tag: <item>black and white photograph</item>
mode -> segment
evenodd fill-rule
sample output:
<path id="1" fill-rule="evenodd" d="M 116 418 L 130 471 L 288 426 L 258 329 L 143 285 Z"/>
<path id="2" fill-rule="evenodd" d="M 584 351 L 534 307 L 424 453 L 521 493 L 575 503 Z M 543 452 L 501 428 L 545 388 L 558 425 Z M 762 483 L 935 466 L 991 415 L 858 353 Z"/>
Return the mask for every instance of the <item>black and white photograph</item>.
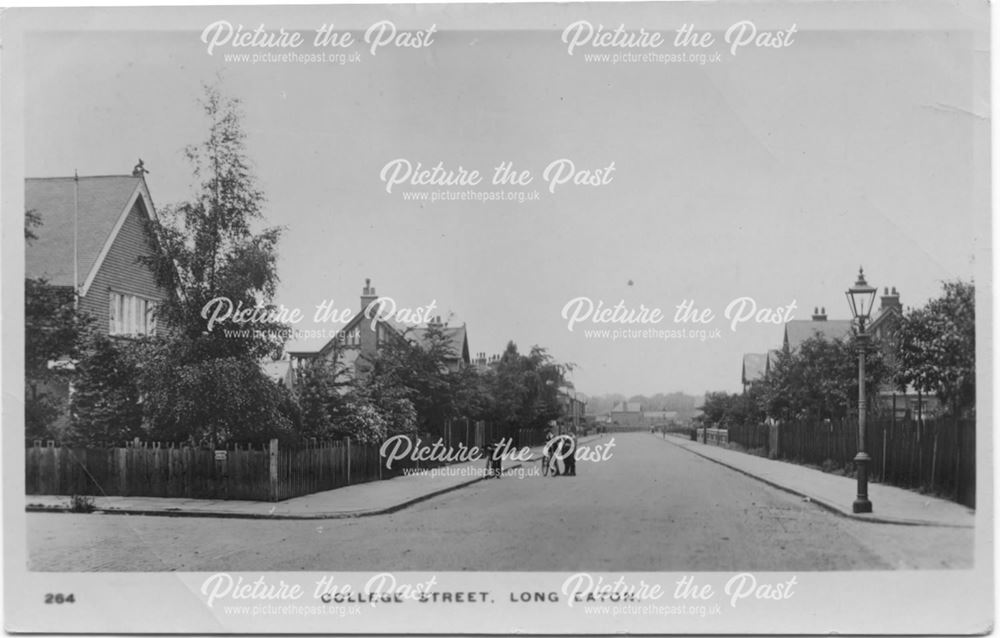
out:
<path id="1" fill-rule="evenodd" d="M 5 627 L 11 632 L 469 634 L 988 633 L 993 627 L 993 273 L 990 165 L 990 6 L 980 1 L 766 1 L 16 8 L 2 13 L 3 422 Z"/>

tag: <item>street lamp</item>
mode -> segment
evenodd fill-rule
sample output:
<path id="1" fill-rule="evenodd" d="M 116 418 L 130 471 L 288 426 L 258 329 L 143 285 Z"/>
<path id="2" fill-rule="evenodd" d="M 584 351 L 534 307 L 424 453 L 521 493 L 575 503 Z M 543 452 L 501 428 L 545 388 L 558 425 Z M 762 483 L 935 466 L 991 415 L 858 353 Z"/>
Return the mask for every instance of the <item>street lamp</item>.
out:
<path id="1" fill-rule="evenodd" d="M 858 452 L 854 460 L 857 470 L 857 497 L 853 504 L 853 512 L 858 513 L 872 513 L 872 504 L 868 497 L 868 468 L 872 458 L 865 452 L 866 430 L 865 365 L 865 353 L 869 337 L 865 332 L 865 324 L 871 314 L 877 290 L 867 284 L 864 277 L 863 268 L 859 268 L 858 280 L 846 293 L 853 317 L 857 320 L 858 326 L 857 344 L 858 348 L 859 393 L 858 398 Z"/>

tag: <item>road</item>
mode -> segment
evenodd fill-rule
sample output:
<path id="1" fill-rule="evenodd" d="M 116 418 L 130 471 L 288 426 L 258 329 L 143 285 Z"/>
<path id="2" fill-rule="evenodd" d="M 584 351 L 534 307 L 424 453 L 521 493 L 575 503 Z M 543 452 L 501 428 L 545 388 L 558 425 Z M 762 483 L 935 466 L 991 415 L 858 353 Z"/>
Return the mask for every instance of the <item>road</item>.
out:
<path id="1" fill-rule="evenodd" d="M 849 520 L 695 455 L 647 433 L 617 434 L 610 460 L 579 463 L 578 477 L 525 477 L 483 481 L 415 505 L 391 515 L 339 520 L 255 520 L 35 513 L 28 513 L 29 568 L 41 571 L 407 570 L 572 571 L 767 571 L 937 568 L 963 568 L 972 566 L 973 530 L 875 524 Z"/>

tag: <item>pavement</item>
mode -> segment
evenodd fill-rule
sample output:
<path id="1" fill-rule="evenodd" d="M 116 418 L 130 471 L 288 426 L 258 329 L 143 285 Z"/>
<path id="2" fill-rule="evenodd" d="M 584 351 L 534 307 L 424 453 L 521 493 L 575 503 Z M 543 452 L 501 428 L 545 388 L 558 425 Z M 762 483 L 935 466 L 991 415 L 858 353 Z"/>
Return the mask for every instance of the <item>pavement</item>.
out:
<path id="1" fill-rule="evenodd" d="M 837 514 L 862 521 L 890 524 L 968 528 L 975 528 L 975 510 L 949 500 L 921 494 L 911 490 L 878 483 L 869 483 L 869 497 L 873 504 L 873 512 L 868 514 L 854 514 L 853 503 L 856 493 L 856 479 L 823 472 L 819 470 L 785 461 L 769 459 L 739 451 L 701 443 L 677 436 L 668 435 L 662 440 L 736 471 L 808 500 Z"/>
<path id="2" fill-rule="evenodd" d="M 417 503 L 487 479 L 483 459 L 429 470 L 425 473 L 405 475 L 386 480 L 357 484 L 277 502 L 236 500 L 114 496 L 94 497 L 95 512 L 106 514 L 232 518 L 295 519 L 329 519 L 352 518 L 393 513 Z M 30 512 L 71 512 L 71 496 L 27 495 L 26 510 Z M 504 475 L 523 474 L 531 466 L 539 469 L 542 447 L 531 448 L 530 460 L 522 462 L 503 462 Z M 580 442 L 585 443 L 595 437 L 581 437 Z"/>
<path id="3" fill-rule="evenodd" d="M 906 569 L 966 569 L 989 557 L 975 555 L 975 529 L 926 526 L 873 524 L 838 515 L 785 490 L 778 489 L 645 432 L 608 434 L 590 444 L 594 452 L 599 444 L 607 454 L 579 462 L 577 477 L 539 476 L 537 461 L 521 476 L 517 469 L 501 480 L 481 480 L 385 515 L 345 517 L 334 520 L 286 520 L 165 516 L 81 515 L 35 512 L 26 514 L 28 559 L 30 571 L 73 572 L 357 571 L 364 572 L 476 571 L 635 572 L 797 572 Z"/>
<path id="4" fill-rule="evenodd" d="M 95 511 L 103 514 L 268 519 L 342 519 L 390 514 L 424 501 L 486 480 L 483 460 L 441 467 L 426 474 L 406 475 L 387 480 L 354 485 L 277 502 L 141 497 L 94 497 Z M 952 501 L 920 494 L 911 490 L 875 483 L 868 485 L 874 511 L 870 514 L 854 514 L 852 505 L 856 492 L 856 480 L 804 466 L 692 441 L 681 436 L 642 434 L 677 447 L 811 502 L 841 516 L 874 523 L 967 528 L 975 528 L 975 511 Z M 27 511 L 70 512 L 70 496 L 27 496 Z M 510 476 L 538 470 L 541 447 L 535 447 L 529 461 L 504 464 L 504 475 Z M 581 438 L 581 444 L 610 439 L 605 435 Z"/>

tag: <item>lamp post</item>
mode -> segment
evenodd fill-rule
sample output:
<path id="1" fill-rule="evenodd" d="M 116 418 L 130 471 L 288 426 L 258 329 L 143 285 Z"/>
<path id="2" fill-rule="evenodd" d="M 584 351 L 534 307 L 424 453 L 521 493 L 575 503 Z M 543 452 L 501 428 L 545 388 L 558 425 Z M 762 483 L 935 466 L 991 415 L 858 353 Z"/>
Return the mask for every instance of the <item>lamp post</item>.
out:
<path id="1" fill-rule="evenodd" d="M 857 470 L 857 497 L 853 504 L 853 512 L 858 513 L 872 513 L 872 504 L 868 497 L 868 468 L 872 458 L 865 452 L 866 430 L 865 364 L 865 353 L 869 337 L 865 332 L 865 325 L 871 313 L 877 289 L 868 285 L 864 277 L 863 268 L 859 268 L 858 280 L 846 293 L 853 317 L 857 320 L 858 326 L 857 344 L 858 348 L 859 393 L 858 398 L 858 452 L 854 460 Z"/>

